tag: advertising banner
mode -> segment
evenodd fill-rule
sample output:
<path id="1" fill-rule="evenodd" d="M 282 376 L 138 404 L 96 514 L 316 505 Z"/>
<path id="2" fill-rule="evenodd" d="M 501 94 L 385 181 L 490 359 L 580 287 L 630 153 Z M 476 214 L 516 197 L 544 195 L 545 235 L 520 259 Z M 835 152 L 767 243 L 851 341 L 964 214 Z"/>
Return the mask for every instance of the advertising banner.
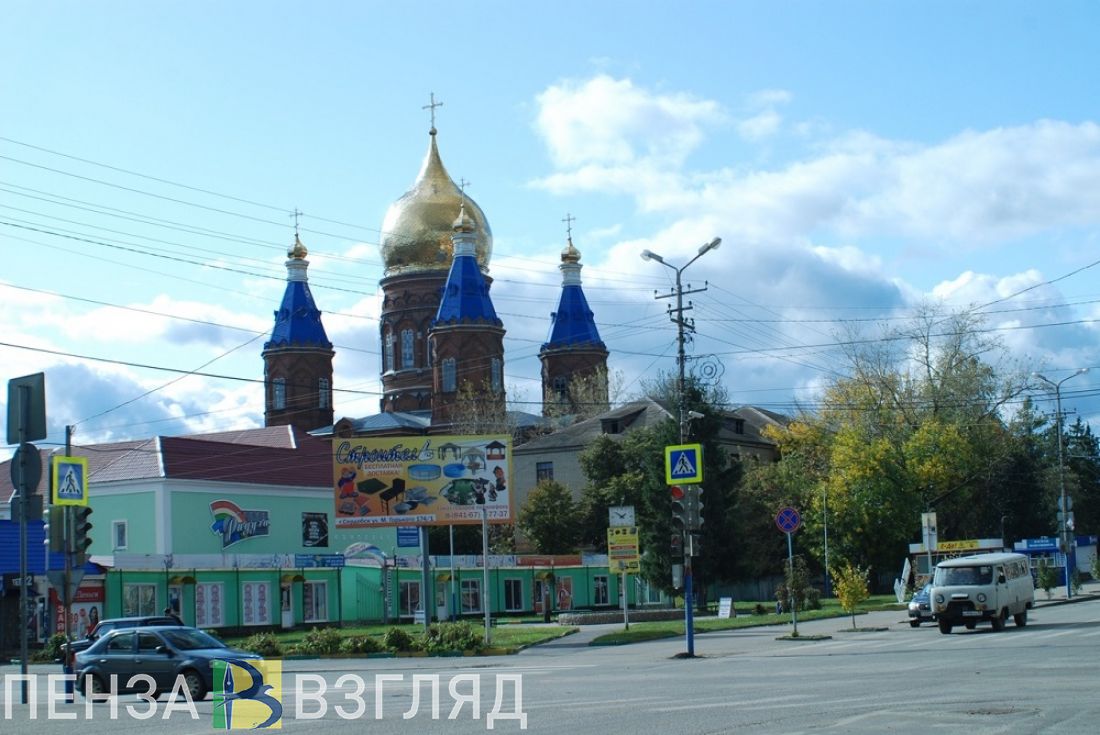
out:
<path id="1" fill-rule="evenodd" d="M 483 511 L 490 523 L 509 523 L 514 519 L 511 498 L 511 438 L 506 435 L 485 436 L 449 436 L 334 439 L 334 481 L 335 523 L 338 528 L 384 526 L 470 524 L 481 523 Z"/>
<path id="2" fill-rule="evenodd" d="M 101 584 L 78 587 L 67 612 L 70 618 L 70 631 L 76 639 L 85 638 L 102 617 L 105 598 L 105 591 Z M 49 593 L 51 603 L 54 613 L 54 632 L 63 632 L 65 628 L 65 611 L 56 590 L 51 588 Z"/>

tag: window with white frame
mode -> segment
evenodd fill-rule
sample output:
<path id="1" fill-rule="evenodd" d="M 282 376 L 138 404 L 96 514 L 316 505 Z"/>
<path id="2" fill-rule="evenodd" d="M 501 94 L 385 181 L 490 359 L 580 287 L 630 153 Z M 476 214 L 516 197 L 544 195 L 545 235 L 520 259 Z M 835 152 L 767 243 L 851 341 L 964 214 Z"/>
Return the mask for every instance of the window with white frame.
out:
<path id="1" fill-rule="evenodd" d="M 412 616 L 420 605 L 420 583 L 417 581 L 401 581 L 399 584 L 399 614 L 402 616 Z"/>
<path id="2" fill-rule="evenodd" d="M 505 609 L 508 611 L 519 611 L 523 609 L 524 602 L 522 580 L 518 578 L 510 578 L 504 580 L 504 589 Z"/>
<path id="3" fill-rule="evenodd" d="M 387 330 L 383 342 L 383 349 L 384 371 L 389 372 L 394 370 L 394 362 L 395 358 L 394 351 L 394 345 L 395 337 L 392 331 Z"/>
<path id="4" fill-rule="evenodd" d="M 445 392 L 452 392 L 456 391 L 456 362 L 455 358 L 445 358 L 442 362 L 442 390 Z"/>
<path id="5" fill-rule="evenodd" d="M 500 393 L 503 387 L 502 368 L 502 360 L 496 356 L 491 359 L 491 368 L 490 385 L 492 393 Z"/>
<path id="6" fill-rule="evenodd" d="M 403 329 L 401 332 L 401 367 L 404 369 L 410 369 L 415 367 L 415 353 L 414 330 L 410 329 Z"/>
<path id="7" fill-rule="evenodd" d="M 271 623 L 271 605 L 270 582 L 242 582 L 241 587 L 241 605 L 243 616 L 242 625 L 267 625 Z"/>
<path id="8" fill-rule="evenodd" d="M 327 621 L 327 603 L 328 599 L 327 582 L 323 581 L 306 581 L 303 586 L 304 604 L 304 621 L 309 622 L 318 622 Z"/>
<path id="9" fill-rule="evenodd" d="M 331 385 L 329 379 L 325 378 L 320 378 L 318 382 L 318 404 L 320 408 L 325 409 L 331 407 Z"/>
<path id="10" fill-rule="evenodd" d="M 474 613 L 482 611 L 481 596 L 481 587 L 480 580 L 474 579 L 465 579 L 461 581 L 461 611 L 464 613 Z"/>
<path id="11" fill-rule="evenodd" d="M 195 607 L 196 627 L 211 628 L 220 627 L 225 624 L 224 613 L 224 586 L 222 582 L 208 583 L 195 584 Z"/>
<path id="12" fill-rule="evenodd" d="M 286 409 L 287 394 L 286 389 L 286 379 L 280 377 L 273 380 L 273 405 L 276 410 Z"/>
<path id="13" fill-rule="evenodd" d="M 158 615 L 156 607 L 156 584 L 125 584 L 123 588 L 123 616 L 128 617 Z"/>
<path id="14" fill-rule="evenodd" d="M 112 523 L 112 540 L 113 550 L 126 550 L 128 543 L 128 522 L 125 520 L 114 520 Z"/>
<path id="15" fill-rule="evenodd" d="M 608 576 L 604 575 L 596 575 L 593 579 L 593 605 L 605 605 L 609 604 L 609 597 Z"/>

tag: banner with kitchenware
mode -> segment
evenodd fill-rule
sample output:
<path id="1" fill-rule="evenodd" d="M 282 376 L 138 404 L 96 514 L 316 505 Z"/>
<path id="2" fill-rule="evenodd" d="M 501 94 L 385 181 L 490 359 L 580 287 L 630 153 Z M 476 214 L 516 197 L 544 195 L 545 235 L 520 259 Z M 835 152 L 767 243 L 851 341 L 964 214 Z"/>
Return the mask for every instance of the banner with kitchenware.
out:
<path id="1" fill-rule="evenodd" d="M 511 482 L 511 437 L 506 435 L 484 436 L 445 436 L 336 439 L 333 444 L 334 474 L 335 524 L 341 528 L 389 525 L 439 525 L 481 523 L 484 515 L 489 523 L 508 523 L 513 521 Z"/>

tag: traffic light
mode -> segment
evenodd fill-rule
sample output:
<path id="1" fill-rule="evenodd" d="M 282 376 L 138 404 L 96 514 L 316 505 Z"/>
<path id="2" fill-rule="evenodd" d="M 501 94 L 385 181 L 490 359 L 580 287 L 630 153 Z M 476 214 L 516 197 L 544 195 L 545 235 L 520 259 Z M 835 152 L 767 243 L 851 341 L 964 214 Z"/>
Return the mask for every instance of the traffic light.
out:
<path id="1" fill-rule="evenodd" d="M 674 485 L 670 487 L 670 493 L 672 500 L 672 518 L 674 525 L 679 524 L 680 528 L 686 531 L 689 529 L 689 517 L 690 515 L 688 494 L 683 486 Z"/>
<path id="2" fill-rule="evenodd" d="M 73 537 L 73 550 L 75 554 L 74 564 L 81 567 L 87 559 L 87 550 L 93 542 L 88 533 L 92 527 L 89 517 L 94 510 L 89 506 L 77 506 L 74 514 Z"/>
<path id="3" fill-rule="evenodd" d="M 697 485 L 691 485 L 687 490 L 688 520 L 688 528 L 691 530 L 698 530 L 701 526 L 703 522 L 702 512 L 703 508 L 702 498 L 703 488 Z"/>
<path id="4" fill-rule="evenodd" d="M 683 543 L 683 532 L 677 529 L 674 529 L 671 534 L 670 541 L 670 555 L 674 562 L 678 559 L 682 558 L 684 550 Z"/>
<path id="5" fill-rule="evenodd" d="M 65 551 L 65 507 L 55 505 L 50 507 L 44 518 L 44 537 L 43 542 L 49 552 L 54 553 L 60 553 Z"/>

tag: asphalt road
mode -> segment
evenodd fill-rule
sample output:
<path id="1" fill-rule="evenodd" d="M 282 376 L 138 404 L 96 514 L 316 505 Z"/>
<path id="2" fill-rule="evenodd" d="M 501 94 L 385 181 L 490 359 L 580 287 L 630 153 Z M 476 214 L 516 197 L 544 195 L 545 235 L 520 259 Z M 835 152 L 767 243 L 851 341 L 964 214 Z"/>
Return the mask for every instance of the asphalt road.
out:
<path id="1" fill-rule="evenodd" d="M 931 624 L 914 630 L 900 613 L 876 613 L 857 617 L 860 628 L 883 627 L 879 632 L 849 632 L 850 618 L 799 623 L 801 635 L 829 634 L 828 640 L 777 640 L 790 626 L 758 628 L 696 636 L 696 659 L 675 658 L 684 648 L 683 640 L 653 642 L 621 647 L 587 647 L 590 631 L 512 656 L 481 658 L 415 658 L 284 662 L 283 731 L 306 733 L 479 733 L 489 731 L 486 716 L 494 707 L 497 675 L 522 677 L 521 711 L 527 714 L 527 731 L 541 733 L 913 733 L 1095 733 L 1100 722 L 1100 600 L 1035 609 L 1026 628 L 994 633 L 985 625 L 944 636 Z M 111 721 L 104 703 L 88 710 L 82 702 L 57 707 L 58 714 L 74 713 L 77 720 L 48 719 L 44 693 L 39 692 L 37 720 L 20 704 L 0 713 L 0 731 L 34 734 L 135 732 L 210 733 L 212 700 L 196 704 L 197 720 L 182 705 L 164 721 L 165 700 L 150 720 L 137 720 L 125 712 L 125 705 L 146 707 L 131 696 L 121 697 L 118 720 Z M 355 700 L 344 699 L 355 679 L 336 689 L 338 678 L 346 675 L 364 680 L 364 713 L 357 719 L 342 719 L 335 706 L 355 709 Z M 430 686 L 420 685 L 420 707 L 406 719 L 413 704 L 413 676 L 440 676 L 439 718 L 433 718 Z M 456 702 L 448 690 L 453 676 L 467 677 L 453 683 L 458 694 L 471 693 L 474 679 L 480 683 L 478 720 L 467 701 L 454 719 L 447 719 Z M 320 700 L 302 695 L 321 686 L 303 676 L 321 677 L 327 687 L 325 716 L 319 720 L 295 719 L 297 706 L 316 713 Z M 403 677 L 383 684 L 382 719 L 376 719 L 375 677 L 384 674 Z M 517 720 L 495 720 L 492 732 L 520 732 Z M 514 689 L 504 689 L 502 712 L 514 711 Z M 56 671 L 56 667 L 31 667 L 34 672 Z M 16 668 L 0 667 L 5 680 Z"/>

